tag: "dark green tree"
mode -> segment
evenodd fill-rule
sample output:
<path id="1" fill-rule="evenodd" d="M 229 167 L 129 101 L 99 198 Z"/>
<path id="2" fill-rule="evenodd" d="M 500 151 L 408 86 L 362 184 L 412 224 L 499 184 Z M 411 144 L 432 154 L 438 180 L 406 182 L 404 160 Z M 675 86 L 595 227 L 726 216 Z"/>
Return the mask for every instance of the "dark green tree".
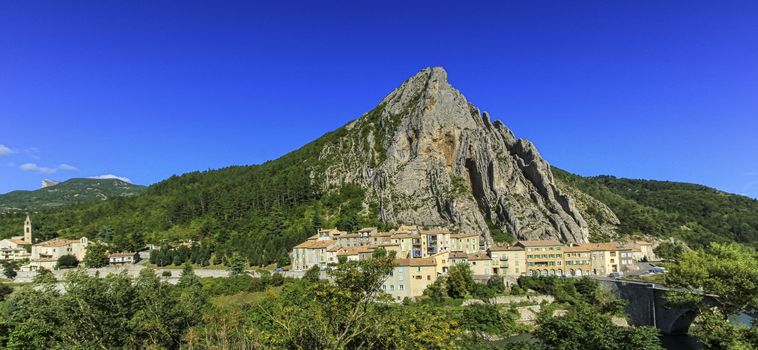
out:
<path id="1" fill-rule="evenodd" d="M 473 273 L 468 265 L 462 263 L 450 267 L 447 280 L 447 292 L 450 297 L 456 299 L 464 298 L 466 296 L 470 294 L 474 287 Z"/>
<path id="2" fill-rule="evenodd" d="M 246 264 L 246 260 L 238 254 L 234 253 L 228 260 L 227 267 L 228 271 L 230 271 L 231 275 L 239 275 L 245 273 Z"/>
<path id="3" fill-rule="evenodd" d="M 313 266 L 307 270 L 303 276 L 303 280 L 305 281 L 312 282 L 316 282 L 320 280 L 320 268 L 317 266 L 319 265 L 315 265 Z"/>
<path id="4" fill-rule="evenodd" d="M 88 245 L 84 258 L 82 262 L 88 267 L 93 268 L 97 268 L 102 267 L 108 265 L 109 261 L 108 249 L 105 245 L 95 242 Z"/>
<path id="5" fill-rule="evenodd" d="M 609 315 L 604 314 L 589 306 L 583 306 L 576 309 L 565 316 L 557 317 L 541 317 L 538 321 L 539 328 L 533 334 L 549 349 L 590 350 L 663 350 L 656 329 L 651 327 L 633 327 L 625 328 L 614 325 Z"/>
<path id="6" fill-rule="evenodd" d="M 68 255 L 63 255 L 59 257 L 56 263 L 56 268 L 62 269 L 69 268 L 74 268 L 78 266 L 79 262 L 75 255 L 66 254 Z"/>
<path id="7" fill-rule="evenodd" d="M 3 273 L 5 277 L 9 279 L 13 279 L 17 276 L 18 264 L 14 261 L 3 261 L 2 263 Z"/>

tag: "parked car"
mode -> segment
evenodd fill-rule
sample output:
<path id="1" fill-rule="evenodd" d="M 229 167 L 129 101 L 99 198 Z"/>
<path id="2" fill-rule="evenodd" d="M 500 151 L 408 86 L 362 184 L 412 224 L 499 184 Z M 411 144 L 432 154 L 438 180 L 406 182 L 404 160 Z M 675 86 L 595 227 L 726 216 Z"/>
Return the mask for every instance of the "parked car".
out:
<path id="1" fill-rule="evenodd" d="M 664 268 L 660 267 L 653 267 L 644 272 L 642 275 L 649 275 L 662 274 L 666 272 L 666 271 Z"/>
<path id="2" fill-rule="evenodd" d="M 623 273 L 621 272 L 613 272 L 609 274 L 609 277 L 616 279 L 618 279 L 622 277 L 623 275 Z"/>

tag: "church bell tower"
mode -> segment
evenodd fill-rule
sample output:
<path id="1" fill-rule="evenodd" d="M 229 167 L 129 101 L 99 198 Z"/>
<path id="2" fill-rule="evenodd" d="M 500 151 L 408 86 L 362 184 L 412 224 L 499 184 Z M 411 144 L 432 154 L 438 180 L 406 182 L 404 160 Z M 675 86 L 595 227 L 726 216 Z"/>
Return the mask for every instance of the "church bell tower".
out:
<path id="1" fill-rule="evenodd" d="M 24 241 L 29 243 L 33 243 L 32 238 L 32 224 L 29 216 L 28 213 L 24 224 Z"/>

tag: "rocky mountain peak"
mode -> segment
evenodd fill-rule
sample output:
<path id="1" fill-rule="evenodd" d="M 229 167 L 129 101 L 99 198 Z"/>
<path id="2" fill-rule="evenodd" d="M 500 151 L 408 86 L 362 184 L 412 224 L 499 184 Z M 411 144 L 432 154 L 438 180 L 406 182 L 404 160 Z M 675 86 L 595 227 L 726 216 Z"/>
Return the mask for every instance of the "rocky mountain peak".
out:
<path id="1" fill-rule="evenodd" d="M 347 132 L 337 144 L 324 147 L 320 159 L 333 159 L 327 167 L 325 190 L 346 182 L 359 184 L 367 191 L 366 208 L 378 208 L 378 214 L 385 222 L 446 227 L 457 230 L 478 232 L 491 242 L 491 230 L 501 231 L 520 239 L 555 239 L 567 242 L 586 242 L 589 237 L 588 225 L 573 198 L 556 185 L 549 166 L 530 141 L 518 138 L 499 120 L 492 121 L 488 113 L 482 113 L 465 98 L 462 93 L 448 83 L 446 71 L 441 66 L 423 69 L 384 98 L 376 108 L 346 126 Z"/>

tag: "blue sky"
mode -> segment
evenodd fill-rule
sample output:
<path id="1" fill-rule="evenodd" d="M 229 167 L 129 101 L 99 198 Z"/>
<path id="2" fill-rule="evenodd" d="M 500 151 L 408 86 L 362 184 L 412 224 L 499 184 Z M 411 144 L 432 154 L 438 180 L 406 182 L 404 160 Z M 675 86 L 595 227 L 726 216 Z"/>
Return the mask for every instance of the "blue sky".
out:
<path id="1" fill-rule="evenodd" d="M 581 175 L 611 174 L 622 177 L 675 180 L 709 185 L 726 191 L 758 196 L 758 1 L 616 1 L 396 2 L 354 3 L 220 1 L 0 1 L 0 192 L 38 188 L 41 180 L 116 174 L 140 184 L 151 184 L 174 174 L 272 160 L 361 115 L 407 78 L 426 66 L 445 66 L 451 82 L 475 104 L 506 124 L 519 136 L 533 141 L 547 161 Z"/>

